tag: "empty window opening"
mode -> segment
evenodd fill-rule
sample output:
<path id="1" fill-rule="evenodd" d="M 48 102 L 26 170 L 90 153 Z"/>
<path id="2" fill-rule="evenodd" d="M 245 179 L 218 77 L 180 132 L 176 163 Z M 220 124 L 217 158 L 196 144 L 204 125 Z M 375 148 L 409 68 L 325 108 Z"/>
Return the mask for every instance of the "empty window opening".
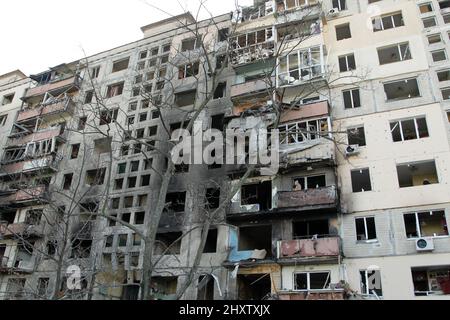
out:
<path id="1" fill-rule="evenodd" d="M 400 43 L 402 44 L 397 44 L 382 48 L 377 49 L 380 65 L 382 65 L 396 62 L 408 60 L 412 59 L 410 50 L 409 43 Z"/>
<path id="2" fill-rule="evenodd" d="M 203 275 L 198 278 L 197 293 L 197 300 L 214 300 L 214 282 L 215 282 L 214 278 L 210 275 Z"/>
<path id="3" fill-rule="evenodd" d="M 202 43 L 202 39 L 201 36 L 197 36 L 197 38 L 194 38 L 186 39 L 182 41 L 181 50 L 183 52 L 192 50 L 200 48 Z"/>
<path id="4" fill-rule="evenodd" d="M 366 145 L 366 140 L 364 127 L 358 127 L 356 128 L 352 128 L 347 130 L 348 138 L 348 144 L 351 145 L 357 145 L 361 147 Z"/>
<path id="5" fill-rule="evenodd" d="M 112 150 L 111 146 L 112 144 L 112 137 L 107 137 L 109 138 L 105 138 L 94 140 L 94 149 L 97 154 L 99 154 L 110 153 Z"/>
<path id="6" fill-rule="evenodd" d="M 446 220 L 445 211 L 428 211 L 424 212 L 409 213 L 404 215 L 404 219 L 406 234 L 408 238 L 434 237 L 445 236 L 449 235 L 447 222 Z"/>
<path id="7" fill-rule="evenodd" d="M 128 235 L 126 234 L 119 234 L 118 239 L 118 246 L 121 247 L 126 247 L 127 245 Z"/>
<path id="8" fill-rule="evenodd" d="M 208 233 L 206 242 L 203 253 L 215 253 L 217 249 L 217 244 L 218 230 L 216 229 L 210 229 Z"/>
<path id="9" fill-rule="evenodd" d="M 127 184 L 127 188 L 135 188 L 136 186 L 137 181 L 137 177 L 128 177 Z"/>
<path id="10" fill-rule="evenodd" d="M 213 99 L 219 99 L 225 97 L 226 93 L 226 90 L 227 86 L 226 82 L 222 82 L 218 84 L 214 92 Z"/>
<path id="11" fill-rule="evenodd" d="M 129 208 L 133 207 L 133 203 L 134 197 L 132 196 L 126 196 L 128 197 L 124 197 L 124 208 Z"/>
<path id="12" fill-rule="evenodd" d="M 391 133 L 392 133 L 393 141 L 396 142 L 412 140 L 424 138 L 429 137 L 427 122 L 425 117 L 420 117 L 416 118 L 396 121 L 390 123 Z"/>
<path id="13" fill-rule="evenodd" d="M 396 28 L 402 26 L 404 26 L 404 22 L 403 17 L 401 12 L 397 13 L 387 15 L 373 19 L 372 18 L 373 30 L 375 32 Z"/>
<path id="14" fill-rule="evenodd" d="M 178 212 L 184 212 L 185 208 L 186 194 L 186 192 L 178 192 L 174 193 L 168 193 L 166 196 L 166 209 L 167 211 Z"/>
<path id="15" fill-rule="evenodd" d="M 85 181 L 87 185 L 93 186 L 98 185 L 102 185 L 104 181 L 105 178 L 106 168 L 103 168 L 99 169 L 89 170 L 86 172 L 86 176 Z"/>
<path id="16" fill-rule="evenodd" d="M 176 255 L 180 254 L 181 244 L 181 240 L 179 240 L 182 236 L 182 232 L 171 232 L 169 233 L 158 233 L 156 237 L 156 241 L 154 251 L 154 255 Z"/>
<path id="17" fill-rule="evenodd" d="M 91 253 L 92 244 L 92 240 L 73 239 L 72 241 L 72 245 L 71 258 L 81 258 L 79 259 L 89 258 Z"/>
<path id="18" fill-rule="evenodd" d="M 375 222 L 375 217 L 364 217 L 360 218 L 356 218 L 355 220 L 356 228 L 357 240 L 360 241 L 376 240 L 377 238 Z"/>
<path id="19" fill-rule="evenodd" d="M 118 109 L 113 109 L 111 110 L 102 110 L 100 114 L 100 120 L 99 125 L 104 125 L 109 124 L 112 122 L 116 121 L 118 116 Z"/>
<path id="20" fill-rule="evenodd" d="M 134 283 L 136 284 L 128 284 L 124 286 L 123 287 L 122 295 L 121 300 L 138 300 L 139 296 L 140 288 L 140 284 L 138 283 Z"/>
<path id="21" fill-rule="evenodd" d="M 73 176 L 73 173 L 69 173 L 71 174 L 65 174 L 63 178 L 63 190 L 69 190 L 71 188 Z"/>
<path id="22" fill-rule="evenodd" d="M 340 25 L 336 26 L 336 34 L 338 42 L 340 40 L 342 40 L 347 39 L 352 37 L 350 28 L 350 24 L 342 24 L 344 25 Z"/>
<path id="23" fill-rule="evenodd" d="M 295 273 L 294 276 L 294 290 L 299 291 L 325 290 L 329 289 L 331 281 L 331 275 L 329 271 L 325 272 L 317 272 Z"/>
<path id="24" fill-rule="evenodd" d="M 259 226 L 239 227 L 239 244 L 238 251 L 257 250 L 261 250 L 265 249 L 267 253 L 267 258 L 272 256 L 272 225 L 268 225 L 264 226 Z"/>
<path id="25" fill-rule="evenodd" d="M 411 270 L 415 296 L 445 295 L 450 295 L 450 266 L 446 266 L 427 267 L 413 268 Z"/>
<path id="26" fill-rule="evenodd" d="M 216 209 L 219 207 L 220 203 L 220 189 L 218 188 L 210 188 L 206 190 L 206 209 Z"/>
<path id="27" fill-rule="evenodd" d="M 260 210 L 268 210 L 272 208 L 272 181 L 266 181 L 261 183 L 255 184 L 251 184 L 242 186 L 241 191 L 241 205 L 258 205 Z"/>
<path id="28" fill-rule="evenodd" d="M 223 131 L 224 125 L 224 114 L 219 114 L 217 115 L 213 115 L 211 118 L 211 129 L 216 129 L 222 131 Z"/>
<path id="29" fill-rule="evenodd" d="M 397 166 L 398 179 L 400 188 L 411 187 L 425 185 L 435 184 L 439 183 L 437 172 L 434 159 L 433 161 L 428 161 L 415 163 L 403 164 Z"/>
<path id="30" fill-rule="evenodd" d="M 328 219 L 322 219 L 318 220 L 313 220 L 297 221 L 293 222 L 293 239 L 304 239 L 319 238 L 328 237 L 330 233 L 329 223 Z"/>
<path id="31" fill-rule="evenodd" d="M 13 102 L 15 94 L 13 93 L 11 94 L 9 94 L 4 96 L 3 95 L 2 106 L 4 105 L 11 104 Z"/>
<path id="32" fill-rule="evenodd" d="M 107 91 L 107 98 L 111 98 L 117 96 L 122 95 L 124 87 L 124 82 L 120 82 L 122 83 L 113 84 L 108 86 Z"/>
<path id="33" fill-rule="evenodd" d="M 150 287 L 151 285 L 151 291 L 155 298 L 157 299 L 161 299 L 168 296 L 172 296 L 176 294 L 177 293 L 178 277 L 152 277 Z"/>
<path id="34" fill-rule="evenodd" d="M 370 191 L 372 190 L 370 175 L 369 169 L 361 169 L 357 170 L 351 170 L 352 189 L 354 193 Z"/>
<path id="35" fill-rule="evenodd" d="M 136 212 L 135 215 L 134 220 L 135 218 L 134 224 L 139 225 L 143 225 L 145 220 L 145 212 Z"/>
<path id="36" fill-rule="evenodd" d="M 73 144 L 71 147 L 71 154 L 70 158 L 73 159 L 79 158 L 78 157 L 80 148 L 80 144 Z"/>
<path id="37" fill-rule="evenodd" d="M 178 93 L 175 94 L 175 103 L 178 107 L 182 107 L 192 105 L 195 103 L 196 95 L 196 90 L 189 90 L 191 91 L 187 91 Z"/>
<path id="38" fill-rule="evenodd" d="M 25 224 L 30 225 L 38 225 L 42 222 L 41 221 L 43 214 L 43 210 L 41 209 L 37 209 L 33 210 L 28 210 L 26 214 L 25 220 Z"/>
<path id="39" fill-rule="evenodd" d="M 354 70 L 356 69 L 356 65 L 355 58 L 354 54 L 350 54 L 348 55 L 347 55 L 339 57 L 339 66 L 340 72 L 344 72 Z"/>
<path id="40" fill-rule="evenodd" d="M 293 191 L 298 191 L 312 189 L 317 189 L 321 188 L 326 187 L 326 176 L 324 175 L 319 175 L 315 176 L 311 176 L 299 177 L 293 179 Z"/>
<path id="41" fill-rule="evenodd" d="M 407 79 L 393 82 L 385 83 L 384 88 L 387 100 L 395 100 L 408 99 L 413 98 L 421 96 L 420 95 L 417 79 Z"/>
<path id="42" fill-rule="evenodd" d="M 238 298 L 240 300 L 255 300 L 260 301 L 272 292 L 271 279 L 271 274 L 251 274 L 247 275 L 241 274 L 237 276 Z"/>

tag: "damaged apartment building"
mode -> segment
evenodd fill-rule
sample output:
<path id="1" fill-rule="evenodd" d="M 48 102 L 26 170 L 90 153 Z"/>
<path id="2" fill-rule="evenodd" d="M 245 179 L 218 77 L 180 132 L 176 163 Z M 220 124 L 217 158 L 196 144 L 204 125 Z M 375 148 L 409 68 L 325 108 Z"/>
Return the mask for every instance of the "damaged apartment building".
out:
<path id="1" fill-rule="evenodd" d="M 256 0 L 253 6 L 197 23 L 189 12 L 142 27 L 143 39 L 70 63 L 60 65 L 28 78 L 18 70 L 0 77 L 0 140 L 1 144 L 0 183 L 0 298 L 7 299 L 138 299 L 144 261 L 144 240 L 125 224 L 144 230 L 152 225 L 151 215 L 158 202 L 162 174 L 168 168 L 167 159 L 155 149 L 167 150 L 170 133 L 185 127 L 194 114 L 203 124 L 202 129 L 279 129 L 279 170 L 269 174 L 260 165 L 248 175 L 248 166 L 216 163 L 176 165 L 165 196 L 166 204 L 158 226 L 154 255 L 155 266 L 150 283 L 154 299 L 176 299 L 193 265 L 205 217 L 216 211 L 195 276 L 181 298 L 205 300 L 409 299 L 448 299 L 450 278 L 449 196 L 450 118 L 450 1 L 426 0 L 322 0 Z M 80 288 L 67 288 L 71 267 L 78 266 L 82 280 Z M 222 206 L 233 188 L 238 191 Z M 97 217 L 103 211 L 112 218 Z M 206 99 L 206 107 L 195 113 Z M 249 139 L 245 151 L 252 147 Z"/>

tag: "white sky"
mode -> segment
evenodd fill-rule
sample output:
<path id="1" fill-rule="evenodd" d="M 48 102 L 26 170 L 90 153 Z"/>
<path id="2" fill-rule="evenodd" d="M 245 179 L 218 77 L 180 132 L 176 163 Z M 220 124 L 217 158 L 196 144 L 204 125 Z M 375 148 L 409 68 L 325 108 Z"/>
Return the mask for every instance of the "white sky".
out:
<path id="1" fill-rule="evenodd" d="M 83 49 L 88 56 L 143 38 L 140 27 L 170 17 L 150 5 L 155 6 L 173 15 L 179 14 L 183 12 L 182 6 L 191 11 L 194 16 L 198 9 L 199 0 L 78 0 L 74 1 L 64 0 L 0 0 L 0 38 L 2 42 L 0 49 L 0 75 L 18 69 L 28 75 L 44 71 L 50 67 L 80 59 L 84 56 Z M 224 14 L 234 10 L 236 0 L 207 0 L 205 6 L 214 15 Z M 239 0 L 239 5 L 251 5 L 253 0 Z M 200 18 L 208 18 L 209 14 L 204 9 Z"/>

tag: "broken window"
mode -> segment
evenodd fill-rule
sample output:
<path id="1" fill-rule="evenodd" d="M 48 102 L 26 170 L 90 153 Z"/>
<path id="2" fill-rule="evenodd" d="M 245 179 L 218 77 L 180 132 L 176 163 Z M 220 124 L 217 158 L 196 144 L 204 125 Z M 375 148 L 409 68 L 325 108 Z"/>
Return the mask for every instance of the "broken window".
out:
<path id="1" fill-rule="evenodd" d="M 352 37 L 350 28 L 350 24 L 344 24 L 336 26 L 336 36 L 338 41 L 350 38 Z"/>
<path id="2" fill-rule="evenodd" d="M 360 169 L 351 171 L 352 189 L 354 193 L 371 191 L 372 189 L 370 175 L 369 169 Z"/>
<path id="3" fill-rule="evenodd" d="M 24 278 L 12 278 L 8 279 L 6 290 L 7 294 L 6 298 L 8 299 L 15 300 L 19 300 L 25 298 L 25 287 L 26 279 Z"/>
<path id="4" fill-rule="evenodd" d="M 92 244 L 92 240 L 91 240 L 72 239 L 72 247 L 71 258 L 78 258 L 82 259 L 89 258 L 90 256 Z"/>
<path id="5" fill-rule="evenodd" d="M 329 128 L 328 127 L 328 119 L 324 118 L 320 119 L 284 124 L 278 127 L 280 136 L 280 144 L 292 144 L 305 142 L 319 139 L 323 136 L 328 135 Z"/>
<path id="6" fill-rule="evenodd" d="M 118 109 L 112 109 L 110 110 L 102 110 L 100 114 L 100 121 L 99 125 L 102 125 L 109 124 L 112 122 L 116 121 L 118 116 Z"/>
<path id="7" fill-rule="evenodd" d="M 245 185 L 241 187 L 241 205 L 258 205 L 260 210 L 268 210 L 272 208 L 272 181 L 266 181 L 261 183 Z"/>
<path id="8" fill-rule="evenodd" d="M 142 187 L 145 186 L 149 186 L 150 184 L 150 177 L 152 176 L 148 175 L 144 175 L 142 176 L 141 177 L 141 182 L 140 186 Z"/>
<path id="9" fill-rule="evenodd" d="M 280 58 L 278 69 L 278 77 L 281 86 L 288 85 L 297 84 L 302 81 L 306 81 L 311 80 L 322 75 L 324 70 L 323 59 L 323 48 L 320 46 L 299 50 L 298 50 Z"/>
<path id="10" fill-rule="evenodd" d="M 356 69 L 356 65 L 355 58 L 354 54 L 350 54 L 343 56 L 339 57 L 339 64 L 340 72 L 344 72 L 354 70 Z"/>
<path id="11" fill-rule="evenodd" d="M 175 103 L 178 107 L 182 107 L 192 105 L 195 103 L 196 95 L 196 90 L 189 90 L 191 91 L 187 91 L 178 93 L 175 94 Z"/>
<path id="12" fill-rule="evenodd" d="M 113 84 L 108 86 L 107 90 L 107 94 L 106 98 L 111 98 L 117 96 L 122 95 L 124 87 L 124 82 L 120 82 L 122 83 Z"/>
<path id="13" fill-rule="evenodd" d="M 347 130 L 348 138 L 348 144 L 351 145 L 357 145 L 361 147 L 366 146 L 366 142 L 365 133 L 364 127 L 359 127 L 355 128 L 352 128 Z"/>
<path id="14" fill-rule="evenodd" d="M 11 104 L 13 101 L 15 94 L 13 93 L 11 94 L 10 94 L 3 96 L 2 105 L 2 106 L 4 105 Z"/>
<path id="15" fill-rule="evenodd" d="M 404 220 L 407 238 L 435 237 L 444 236 L 449 236 L 447 221 L 445 215 L 445 211 L 427 211 L 425 212 L 421 212 L 409 213 L 404 215 Z"/>
<path id="16" fill-rule="evenodd" d="M 142 225 L 144 224 L 145 216 L 145 212 L 136 212 L 135 215 L 135 219 L 134 224 L 138 225 Z"/>
<path id="17" fill-rule="evenodd" d="M 170 232 L 168 233 L 158 233 L 156 237 L 156 241 L 154 251 L 154 255 L 176 255 L 180 254 L 181 244 L 181 240 L 179 240 L 182 236 L 182 232 Z"/>
<path id="18" fill-rule="evenodd" d="M 42 222 L 41 221 L 43 214 L 43 210 L 41 209 L 37 209 L 39 210 L 33 209 L 35 210 L 28 210 L 26 214 L 25 220 L 25 224 L 30 225 L 38 225 Z"/>
<path id="19" fill-rule="evenodd" d="M 38 281 L 38 285 L 37 289 L 39 297 L 40 298 L 46 298 L 48 292 L 48 288 L 50 279 L 48 278 L 39 278 Z"/>
<path id="20" fill-rule="evenodd" d="M 129 65 L 129 58 L 125 58 L 118 61 L 115 61 L 113 64 L 112 73 L 121 71 L 127 69 Z"/>
<path id="21" fill-rule="evenodd" d="M 217 242 L 218 230 L 216 229 L 210 229 L 208 233 L 204 249 L 203 253 L 215 253 L 217 249 Z"/>
<path id="22" fill-rule="evenodd" d="M 318 219 L 320 220 L 315 220 L 293 221 L 293 239 L 310 239 L 314 237 L 322 238 L 323 237 L 328 237 L 330 233 L 329 228 L 329 223 L 328 219 Z"/>
<path id="23" fill-rule="evenodd" d="M 114 236 L 112 235 L 110 235 L 106 237 L 105 240 L 105 248 L 109 248 L 113 246 L 113 244 Z"/>
<path id="24" fill-rule="evenodd" d="M 218 41 L 220 42 L 225 41 L 229 38 L 228 37 L 230 31 L 229 28 L 223 28 L 218 31 Z"/>
<path id="25" fill-rule="evenodd" d="M 71 188 L 73 176 L 73 173 L 69 173 L 71 174 L 65 174 L 63 178 L 63 190 L 69 190 Z"/>
<path id="26" fill-rule="evenodd" d="M 376 240 L 377 238 L 375 222 L 375 217 L 364 217 L 360 218 L 355 218 L 356 230 L 357 240 L 360 241 Z"/>
<path id="27" fill-rule="evenodd" d="M 220 188 L 208 188 L 206 191 L 206 208 L 209 209 L 216 209 L 219 207 L 220 203 Z"/>
<path id="28" fill-rule="evenodd" d="M 331 275 L 329 271 L 324 272 L 314 272 L 294 273 L 294 290 L 299 291 L 324 290 L 329 289 L 331 281 Z"/>
<path id="29" fill-rule="evenodd" d="M 427 122 L 425 117 L 419 117 L 411 119 L 402 120 L 391 122 L 390 125 L 393 141 L 396 142 L 412 140 L 429 137 Z"/>
<path id="30" fill-rule="evenodd" d="M 189 51 L 200 48 L 202 43 L 202 38 L 200 35 L 196 37 L 183 40 L 181 46 L 181 52 Z"/>
<path id="31" fill-rule="evenodd" d="M 420 95 L 417 79 L 413 78 L 414 79 L 408 79 L 391 82 L 384 84 L 384 89 L 386 96 L 387 100 L 395 100 L 408 99 L 413 98 L 421 96 Z"/>
<path id="32" fill-rule="evenodd" d="M 225 97 L 226 93 L 226 86 L 227 86 L 226 82 L 220 82 L 217 86 L 214 92 L 213 99 L 219 99 Z"/>
<path id="33" fill-rule="evenodd" d="M 321 29 L 319 20 L 314 19 L 307 19 L 309 20 L 299 22 L 299 23 L 292 22 L 287 25 L 281 27 L 277 27 L 278 37 L 279 41 L 286 42 L 295 39 L 303 39 L 303 37 L 308 37 L 320 33 Z"/>
<path id="34" fill-rule="evenodd" d="M 178 67 L 178 79 L 182 79 L 198 75 L 199 71 L 199 62 L 194 62 L 196 63 L 193 63 L 181 66 Z"/>
<path id="35" fill-rule="evenodd" d="M 91 103 L 93 99 L 94 95 L 94 91 L 92 90 L 88 91 L 87 90 L 85 97 L 84 103 L 87 104 Z"/>
<path id="36" fill-rule="evenodd" d="M 83 131 L 85 129 L 87 121 L 87 117 L 80 117 L 78 123 L 78 130 Z"/>
<path id="37" fill-rule="evenodd" d="M 214 300 L 214 278 L 210 275 L 203 275 L 198 278 L 197 293 L 197 300 Z"/>
<path id="38" fill-rule="evenodd" d="M 344 90 L 343 93 L 344 105 L 345 109 L 349 109 L 361 107 L 360 93 L 360 89 L 352 89 L 350 90 Z"/>
<path id="39" fill-rule="evenodd" d="M 410 163 L 397 165 L 398 180 L 400 188 L 410 187 L 417 186 L 435 184 L 439 183 L 435 162 L 434 160 L 429 161 Z"/>
<path id="40" fill-rule="evenodd" d="M 381 273 L 381 272 L 378 270 L 361 270 L 360 273 L 361 294 L 371 295 L 375 294 L 379 297 L 382 297 Z"/>
<path id="41" fill-rule="evenodd" d="M 389 29 L 396 28 L 402 26 L 404 26 L 404 22 L 403 17 L 401 12 L 397 13 L 393 13 L 373 19 L 372 18 L 373 31 L 376 32 Z"/>
<path id="42" fill-rule="evenodd" d="M 134 188 L 136 187 L 137 177 L 128 177 L 127 184 L 127 188 Z"/>
<path id="43" fill-rule="evenodd" d="M 266 257 L 272 257 L 272 225 L 261 225 L 259 226 L 251 226 L 239 227 L 238 251 L 246 251 L 261 250 L 265 249 L 267 253 Z"/>
<path id="44" fill-rule="evenodd" d="M 174 193 L 167 193 L 166 198 L 166 210 L 176 212 L 184 212 L 185 208 L 186 194 L 186 192 L 176 192 Z"/>
<path id="45" fill-rule="evenodd" d="M 317 189 L 319 188 L 326 187 L 326 176 L 324 175 L 319 175 L 315 176 L 311 176 L 299 177 L 293 179 L 293 191 L 298 191 L 310 189 Z"/>
<path id="46" fill-rule="evenodd" d="M 265 274 L 238 274 L 237 278 L 238 298 L 240 300 L 253 300 L 260 301 L 264 298 L 271 294 L 272 290 L 272 285 L 270 272 Z"/>
<path id="47" fill-rule="evenodd" d="M 71 158 L 69 159 L 74 159 L 78 158 L 80 148 L 80 144 L 73 144 L 71 147 Z"/>
<path id="48" fill-rule="evenodd" d="M 176 294 L 177 293 L 178 277 L 152 277 L 150 287 L 151 285 L 151 289 L 153 296 L 157 299 L 162 299 L 166 298 L 167 300 L 167 296 L 172 296 Z"/>
<path id="49" fill-rule="evenodd" d="M 98 185 L 102 185 L 104 181 L 105 178 L 106 168 L 103 168 L 99 169 L 95 169 L 86 171 L 86 176 L 85 181 L 87 185 L 93 186 Z"/>
<path id="50" fill-rule="evenodd" d="M 128 234 L 119 234 L 118 239 L 118 247 L 125 247 L 127 246 Z"/>
<path id="51" fill-rule="evenodd" d="M 420 267 L 411 269 L 415 296 L 445 295 L 450 294 L 450 266 L 439 266 L 437 267 Z"/>
<path id="52" fill-rule="evenodd" d="M 388 64 L 390 63 L 408 60 L 412 59 L 411 53 L 409 45 L 409 42 L 405 43 L 401 43 L 377 49 L 380 65 Z"/>

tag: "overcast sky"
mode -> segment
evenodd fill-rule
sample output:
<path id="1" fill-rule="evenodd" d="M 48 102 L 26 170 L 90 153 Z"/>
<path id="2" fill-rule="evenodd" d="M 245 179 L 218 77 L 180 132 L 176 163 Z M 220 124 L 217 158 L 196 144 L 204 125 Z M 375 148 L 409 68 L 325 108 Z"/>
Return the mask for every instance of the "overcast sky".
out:
<path id="1" fill-rule="evenodd" d="M 170 16 L 152 7 L 157 6 L 166 12 L 174 15 L 182 13 L 184 7 L 194 13 L 198 10 L 198 0 L 79 0 L 75 1 L 63 0 L 0 0 L 0 38 L 2 42 L 0 54 L 0 75 L 18 69 L 28 75 L 44 71 L 48 68 L 63 63 L 70 62 L 84 57 L 83 48 L 88 56 L 103 51 L 140 39 L 142 35 L 140 27 Z M 235 0 L 207 0 L 206 7 L 213 15 L 217 15 L 233 11 L 235 7 Z M 239 0 L 239 5 L 250 5 L 253 0 Z M 204 9 L 200 18 L 208 18 L 208 13 Z"/>

